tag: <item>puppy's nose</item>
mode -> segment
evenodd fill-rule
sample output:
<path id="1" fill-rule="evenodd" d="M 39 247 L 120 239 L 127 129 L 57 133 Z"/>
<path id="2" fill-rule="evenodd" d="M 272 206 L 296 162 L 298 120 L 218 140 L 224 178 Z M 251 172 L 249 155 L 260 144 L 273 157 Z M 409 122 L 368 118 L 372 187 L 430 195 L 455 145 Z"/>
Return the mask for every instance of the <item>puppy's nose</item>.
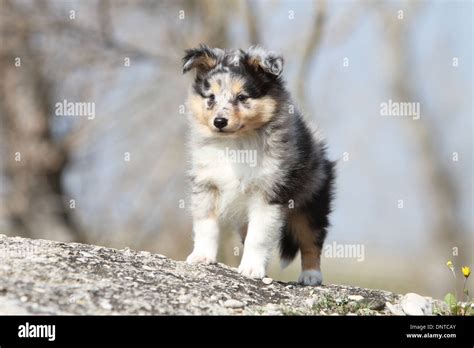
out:
<path id="1" fill-rule="evenodd" d="M 223 128 L 227 126 L 228 122 L 229 121 L 225 118 L 221 117 L 216 117 L 213 122 L 214 126 L 219 129 L 221 130 Z"/>

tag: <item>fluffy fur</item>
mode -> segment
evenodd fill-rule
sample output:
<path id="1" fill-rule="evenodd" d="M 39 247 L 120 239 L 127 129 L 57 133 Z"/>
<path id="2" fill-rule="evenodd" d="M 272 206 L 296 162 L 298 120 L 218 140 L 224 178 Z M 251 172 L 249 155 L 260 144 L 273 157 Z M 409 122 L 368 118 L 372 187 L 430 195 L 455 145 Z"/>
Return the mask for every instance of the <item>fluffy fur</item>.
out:
<path id="1" fill-rule="evenodd" d="M 189 143 L 191 159 L 191 207 L 193 216 L 194 250 L 186 260 L 191 263 L 199 262 L 210 263 L 216 262 L 219 236 L 220 231 L 230 229 L 240 231 L 244 244 L 244 251 L 239 269 L 240 274 L 253 278 L 265 277 L 266 268 L 273 248 L 279 246 L 283 263 L 290 263 L 300 250 L 302 262 L 302 273 L 298 281 L 310 285 L 319 285 L 322 281 L 320 262 L 321 251 L 326 236 L 334 181 L 334 163 L 327 159 L 324 143 L 313 134 L 292 102 L 282 80 L 283 57 L 255 46 L 246 51 L 213 49 L 202 45 L 187 51 L 183 60 L 183 73 L 195 69 L 196 75 L 188 100 L 190 132 Z"/>

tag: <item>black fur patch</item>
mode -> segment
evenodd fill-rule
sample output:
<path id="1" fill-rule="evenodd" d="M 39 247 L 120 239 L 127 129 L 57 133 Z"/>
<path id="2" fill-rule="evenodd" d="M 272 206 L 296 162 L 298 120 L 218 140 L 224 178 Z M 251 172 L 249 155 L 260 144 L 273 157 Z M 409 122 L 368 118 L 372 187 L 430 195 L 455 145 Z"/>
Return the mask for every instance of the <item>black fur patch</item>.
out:
<path id="1" fill-rule="evenodd" d="M 289 261 L 293 260 L 296 256 L 299 250 L 299 245 L 291 233 L 287 224 L 286 223 L 282 229 L 282 232 L 280 242 L 280 255 L 281 259 L 284 259 Z"/>

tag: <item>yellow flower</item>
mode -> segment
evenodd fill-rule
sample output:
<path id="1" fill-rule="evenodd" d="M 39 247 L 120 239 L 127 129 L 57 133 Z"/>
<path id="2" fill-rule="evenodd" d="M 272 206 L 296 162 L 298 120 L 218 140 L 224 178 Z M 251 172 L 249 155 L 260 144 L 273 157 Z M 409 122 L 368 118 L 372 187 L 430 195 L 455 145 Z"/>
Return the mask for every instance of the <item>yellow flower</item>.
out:
<path id="1" fill-rule="evenodd" d="M 461 269 L 463 274 L 465 278 L 468 278 L 471 272 L 471 271 L 470 267 L 466 266 L 463 266 Z"/>
<path id="2" fill-rule="evenodd" d="M 448 268 L 453 269 L 453 265 L 452 261 L 449 260 L 446 264 Z"/>

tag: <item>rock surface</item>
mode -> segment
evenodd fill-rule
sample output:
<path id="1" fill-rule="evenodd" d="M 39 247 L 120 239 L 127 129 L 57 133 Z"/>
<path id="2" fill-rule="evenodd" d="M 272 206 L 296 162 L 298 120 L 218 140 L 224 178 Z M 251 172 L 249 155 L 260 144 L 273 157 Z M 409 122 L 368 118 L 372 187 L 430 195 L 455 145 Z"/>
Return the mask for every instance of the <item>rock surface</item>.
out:
<path id="1" fill-rule="evenodd" d="M 385 291 L 338 285 L 325 285 L 318 287 L 305 287 L 297 284 L 272 281 L 251 280 L 241 276 L 234 269 L 224 265 L 189 265 L 184 262 L 172 260 L 161 255 L 127 249 L 120 250 L 90 245 L 27 239 L 0 235 L 0 314 L 88 314 L 92 315 L 121 314 L 226 315 L 230 314 L 259 315 L 332 315 L 336 314 L 363 315 L 389 315 L 393 312 L 384 304 L 388 302 L 400 308 L 401 296 Z"/>

